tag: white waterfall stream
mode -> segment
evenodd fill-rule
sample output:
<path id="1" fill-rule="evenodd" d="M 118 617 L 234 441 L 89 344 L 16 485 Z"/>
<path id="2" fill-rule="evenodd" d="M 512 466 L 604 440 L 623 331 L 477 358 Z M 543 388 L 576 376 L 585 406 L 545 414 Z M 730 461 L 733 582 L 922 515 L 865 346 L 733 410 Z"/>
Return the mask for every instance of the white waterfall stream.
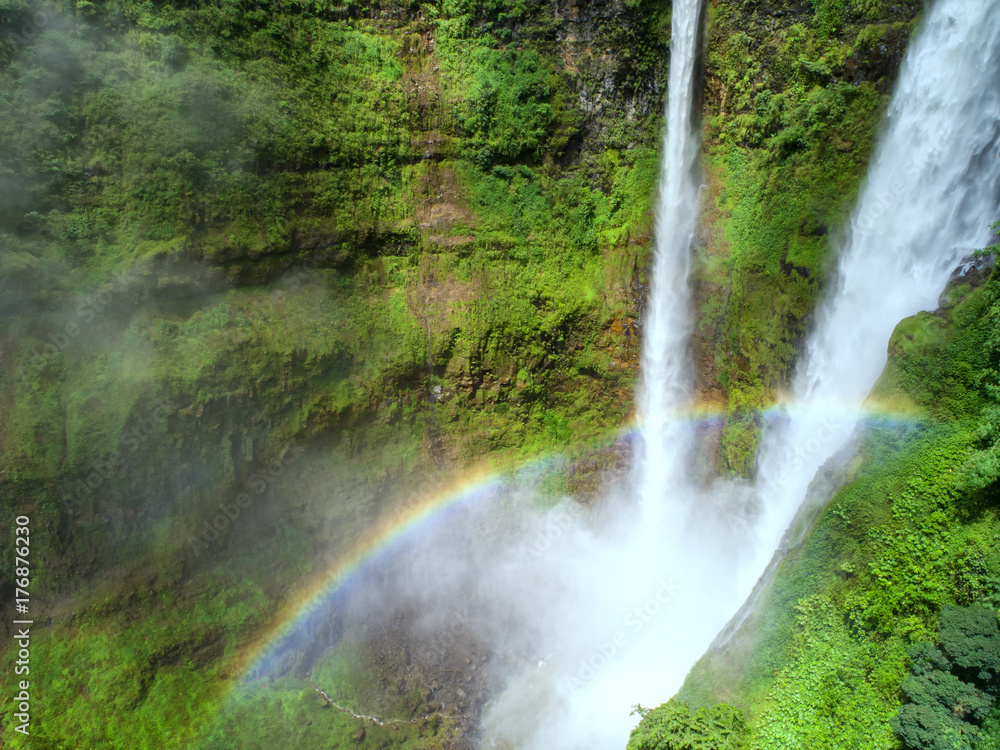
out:
<path id="1" fill-rule="evenodd" d="M 663 154 L 655 228 L 655 246 L 650 295 L 644 324 L 639 405 L 643 453 L 640 462 L 640 493 L 650 514 L 661 508 L 664 490 L 683 477 L 689 445 L 678 433 L 679 415 L 690 406 L 692 382 L 688 348 L 691 324 L 689 279 L 690 249 L 696 226 L 699 182 L 695 170 L 701 141 L 693 123 L 694 74 L 698 37 L 701 0 L 677 0 L 673 8 L 671 58 L 667 111 L 667 126 L 663 139 Z"/>
<path id="2" fill-rule="evenodd" d="M 880 143 L 839 256 L 838 272 L 798 366 L 792 397 L 782 407 L 785 416 L 768 430 L 758 457 L 759 477 L 755 487 L 719 481 L 711 490 L 693 485 L 686 472 L 694 448 L 681 418 L 693 399 L 688 344 L 691 325 L 688 277 L 690 245 L 697 221 L 697 134 L 691 117 L 700 8 L 699 0 L 674 0 L 669 98 L 656 230 L 656 251 L 644 333 L 639 411 L 642 440 L 636 483 L 641 502 L 641 521 L 599 534 L 583 523 L 560 534 L 541 559 L 501 566 L 485 585 L 501 591 L 517 578 L 515 600 L 548 657 L 509 684 L 487 711 L 484 735 L 500 747 L 621 750 L 636 719 L 627 714 L 631 704 L 654 706 L 674 695 L 691 667 L 747 599 L 772 558 L 819 468 L 848 441 L 863 403 L 885 365 L 888 339 L 900 319 L 934 307 L 954 267 L 970 249 L 988 244 L 1000 197 L 1000 3 L 971 0 L 941 0 L 930 6 L 907 55 Z"/>
<path id="3" fill-rule="evenodd" d="M 918 35 L 909 49 L 888 115 L 887 128 L 880 141 L 842 249 L 835 288 L 819 311 L 816 325 L 800 362 L 784 426 L 767 435 L 758 458 L 758 480 L 764 513 L 755 526 L 755 564 L 742 572 L 743 587 L 752 586 L 780 541 L 818 469 L 847 441 L 857 421 L 857 412 L 885 366 L 888 340 L 899 320 L 935 307 L 951 273 L 965 253 L 990 243 L 990 224 L 997 215 L 1000 181 L 1000 3 L 971 0 L 941 0 L 930 7 Z"/>

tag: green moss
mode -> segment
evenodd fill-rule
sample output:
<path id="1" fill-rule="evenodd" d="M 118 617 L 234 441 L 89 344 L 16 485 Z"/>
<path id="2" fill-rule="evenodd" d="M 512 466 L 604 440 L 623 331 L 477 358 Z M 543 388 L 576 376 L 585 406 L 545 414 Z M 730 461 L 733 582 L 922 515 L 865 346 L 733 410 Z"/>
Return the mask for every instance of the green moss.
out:
<path id="1" fill-rule="evenodd" d="M 0 302 L 5 312 L 0 370 L 0 496 L 47 539 L 36 570 L 50 600 L 67 602 L 38 633 L 37 654 L 53 669 L 40 675 L 35 747 L 101 747 L 233 746 L 442 746 L 456 729 L 444 719 L 387 730 L 327 707 L 302 680 L 234 686 L 245 647 L 296 601 L 286 582 L 307 580 L 405 505 L 412 487 L 437 488 L 445 478 L 432 468 L 447 460 L 457 473 L 479 463 L 506 470 L 558 447 L 570 456 L 605 447 L 631 408 L 637 350 L 633 325 L 652 246 L 650 207 L 658 172 L 661 114 L 655 84 L 665 82 L 670 6 L 654 0 L 629 0 L 614 23 L 595 24 L 587 45 L 556 42 L 560 22 L 552 4 L 447 2 L 396 6 L 223 3 L 147 4 L 77 2 L 27 43 L 0 33 L 0 244 Z M 842 83 L 851 54 L 906 35 L 910 3 L 832 2 L 816 3 L 816 19 L 768 30 L 739 16 L 755 4 L 720 2 L 711 6 L 706 167 L 727 184 L 715 205 L 727 252 L 712 255 L 701 270 L 728 293 L 705 303 L 701 326 L 715 332 L 717 370 L 730 398 L 722 452 L 733 473 L 751 472 L 761 410 L 785 380 L 829 260 L 828 228 L 840 223 L 866 162 L 884 96 L 874 82 L 855 87 Z M 963 551 L 962 596 L 990 589 L 990 536 L 980 528 L 978 548 Z M 326 667 L 360 699 L 376 693 L 355 670 L 366 656 L 346 650 Z M 1 30 L 19 33 L 36 10 L 29 3 L 9 3 L 0 10 Z M 244 493 L 252 501 L 202 550 L 205 529 Z M 538 480 L 543 503 L 569 487 L 564 462 Z M 970 405 L 949 384 L 919 397 L 957 413 Z M 919 342 L 919 358 L 938 356 L 936 330 Z M 897 375 L 909 384 L 928 374 L 916 363 Z"/>
<path id="2" fill-rule="evenodd" d="M 429 721 L 418 724 L 402 722 L 379 725 L 369 720 L 357 718 L 327 703 L 309 682 L 281 677 L 270 684 L 254 683 L 241 687 L 233 693 L 202 739 L 193 747 L 214 748 L 263 748 L 278 745 L 291 748 L 336 747 L 422 749 L 446 747 L 454 734 L 453 727 L 445 721 Z"/>
<path id="3" fill-rule="evenodd" d="M 877 126 L 888 103 L 885 80 L 857 80 L 868 63 L 858 59 L 880 33 L 854 21 L 890 18 L 893 10 L 882 6 L 867 8 L 839 0 L 816 0 L 811 21 L 770 25 L 761 18 L 765 11 L 755 4 L 720 3 L 710 13 L 706 68 L 708 83 L 705 165 L 711 202 L 705 220 L 704 282 L 720 290 L 720 300 L 709 300 L 702 307 L 699 331 L 712 342 L 715 379 L 729 393 L 729 412 L 720 447 L 721 468 L 746 477 L 753 473 L 752 453 L 759 439 L 759 419 L 748 415 L 765 408 L 788 386 L 799 350 L 807 334 L 809 316 L 819 300 L 841 241 L 838 228 L 845 225 L 874 146 Z M 885 30 L 901 48 L 909 28 L 904 20 Z M 734 405 L 750 391 L 757 395 L 754 405 Z M 912 17 L 916 7 L 895 9 Z"/>

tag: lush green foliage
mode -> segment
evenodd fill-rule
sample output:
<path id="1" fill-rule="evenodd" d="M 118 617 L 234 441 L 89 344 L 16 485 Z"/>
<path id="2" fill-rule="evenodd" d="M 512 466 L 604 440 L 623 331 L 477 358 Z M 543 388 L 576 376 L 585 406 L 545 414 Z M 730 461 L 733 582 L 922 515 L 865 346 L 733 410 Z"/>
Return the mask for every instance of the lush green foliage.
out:
<path id="1" fill-rule="evenodd" d="M 941 613 L 940 649 L 931 643 L 917 643 L 910 649 L 911 675 L 903 681 L 902 690 L 908 700 L 891 724 L 909 748 L 917 750 L 942 750 L 969 745 L 979 734 L 979 727 L 988 717 L 994 705 L 997 676 L 1000 672 L 1000 632 L 995 611 L 978 605 L 970 607 L 945 606 Z"/>
<path id="2" fill-rule="evenodd" d="M 913 747 L 992 747 L 997 740 L 991 712 L 995 693 L 997 619 L 994 609 L 1000 602 L 1000 526 L 992 493 L 970 490 L 963 467 L 974 453 L 980 413 L 988 392 L 979 386 L 992 367 L 987 343 L 995 326 L 983 313 L 992 305 L 998 282 L 993 279 L 984 290 L 971 291 L 967 284 L 953 288 L 948 308 L 901 322 L 890 343 L 890 361 L 871 397 L 898 415 L 892 420 L 871 422 L 860 445 L 858 458 L 844 469 L 846 485 L 832 500 L 801 547 L 789 551 L 762 605 L 742 632 L 724 650 L 710 655 L 696 668 L 680 696 L 698 706 L 724 700 L 746 711 L 749 747 L 767 750 L 778 748 L 895 749 L 901 736 Z"/>
<path id="3" fill-rule="evenodd" d="M 144 3 L 122 0 L 48 4 L 0 1 L 0 221 L 0 501 L 32 517 L 32 530 L 46 540 L 36 564 L 41 595 L 62 603 L 32 642 L 46 666 L 32 684 L 47 700 L 34 716 L 32 747 L 190 747 L 204 729 L 210 743 L 267 741 L 305 748 L 352 740 L 363 722 L 318 707 L 301 682 L 238 691 L 227 713 L 212 714 L 242 669 L 246 650 L 295 599 L 287 583 L 322 575 L 331 557 L 352 549 L 371 527 L 391 520 L 414 488 L 429 492 L 473 464 L 505 469 L 558 444 L 569 453 L 592 449 L 630 410 L 635 342 L 621 337 L 622 321 L 636 315 L 631 280 L 641 264 L 656 174 L 661 102 L 636 116 L 608 103 L 584 121 L 579 92 L 610 75 L 622 84 L 616 102 L 662 77 L 667 40 L 660 3 L 634 2 L 567 65 L 552 6 L 514 2 L 325 6 L 300 2 Z M 365 745 L 442 746 L 454 727 L 369 728 Z M 194 541 L 245 491 L 254 501 L 204 550 Z M 315 721 L 312 730 L 282 734 L 285 721 Z M 561 463 L 547 480 L 560 488 L 567 475 Z M 621 67 L 606 51 L 628 44 Z M 13 718 L 2 708 L 5 741 Z M 14 675 L 5 659 L 0 683 Z"/>
<path id="4" fill-rule="evenodd" d="M 722 3 L 712 6 L 707 59 L 708 89 L 706 132 L 708 187 L 706 245 L 701 256 L 700 334 L 712 342 L 714 376 L 728 395 L 727 421 L 722 437 L 722 467 L 743 477 L 752 474 L 762 421 L 761 412 L 789 382 L 796 354 L 808 331 L 809 315 L 817 302 L 839 242 L 838 228 L 845 223 L 874 144 L 877 124 L 888 101 L 887 77 L 895 73 L 883 56 L 877 64 L 868 60 L 871 49 L 901 49 L 910 25 L 897 17 L 912 17 L 918 7 L 911 3 L 892 9 L 886 3 L 815 0 L 813 18 L 784 21 L 773 28 L 767 7 L 760 3 Z"/>
<path id="5" fill-rule="evenodd" d="M 459 470 L 484 457 L 500 468 L 559 444 L 571 452 L 622 421 L 631 406 L 636 344 L 633 328 L 648 254 L 670 7 L 656 0 L 627 0 L 613 23 L 583 23 L 587 40 L 564 42 L 554 5 L 505 0 L 331 6 L 294 0 L 161 3 L 80 0 L 43 8 L 27 0 L 0 0 L 0 306 L 4 311 L 0 365 L 0 496 L 47 539 L 37 578 L 56 607 L 33 643 L 46 668 L 32 685 L 44 698 L 34 722 L 33 748 L 93 747 L 288 746 L 436 747 L 453 740 L 449 721 L 375 728 L 325 706 L 302 679 L 239 686 L 222 712 L 213 713 L 244 667 L 245 648 L 296 602 L 287 581 L 306 581 L 395 511 L 414 485 L 435 489 L 446 461 Z M 827 227 L 836 226 L 864 169 L 885 91 L 877 71 L 848 86 L 847 66 L 907 33 L 909 1 L 892 18 L 878 0 L 825 0 L 812 19 L 785 15 L 777 28 L 743 21 L 761 3 L 719 1 L 710 10 L 708 133 L 713 222 L 724 262 L 706 259 L 699 272 L 716 293 L 701 299 L 700 325 L 729 402 L 722 452 L 729 470 L 748 475 L 759 433 L 759 409 L 786 379 L 829 255 Z M 774 628 L 808 653 L 773 697 L 769 722 L 797 742 L 805 730 L 781 724 L 788 705 L 823 718 L 823 700 L 844 701 L 835 724 L 851 742 L 896 709 L 907 638 L 925 633 L 949 586 L 970 602 L 997 593 L 995 548 L 984 525 L 956 532 L 951 494 L 925 494 L 926 484 L 894 484 L 914 509 L 882 543 L 880 565 L 915 562 L 883 575 L 898 599 L 880 589 L 851 605 L 860 623 L 897 611 L 903 623 L 876 660 L 862 637 L 834 618 L 821 598 Z M 649 742 L 676 743 L 659 718 L 702 747 L 737 747 L 741 721 L 735 709 L 656 709 L 642 723 Z M 912 451 L 900 473 L 938 472 L 965 449 L 964 437 L 928 430 L 928 449 L 887 429 L 869 446 L 877 459 Z M 190 542 L 268 466 L 287 470 L 199 557 Z M 371 678 L 333 660 L 320 675 L 343 681 L 347 697 L 360 696 Z M 858 526 L 879 517 L 859 490 L 840 509 Z M 936 395 L 964 414 L 967 366 Z M 929 560 L 937 560 L 929 597 L 918 586 Z M 853 698 L 838 679 L 870 680 Z M 929 325 L 926 360 L 941 355 Z M 0 664 L 0 688 L 12 673 L 8 656 Z M 917 362 L 899 377 L 922 380 Z M 762 650 L 762 664 L 776 663 L 774 647 Z M 869 542 L 845 535 L 851 553 Z M 866 721 L 847 726 L 854 707 Z M 805 585 L 784 592 L 797 603 Z"/>
<path id="6" fill-rule="evenodd" d="M 671 701 L 653 709 L 644 709 L 640 706 L 635 710 L 642 718 L 638 726 L 632 731 L 627 750 L 739 750 L 743 747 L 744 723 L 742 713 L 731 706 L 719 704 L 691 712 L 685 703 Z"/>
<path id="7" fill-rule="evenodd" d="M 951 660 L 953 670 L 967 681 L 975 684 L 982 689 L 995 693 L 1000 686 L 1000 629 L 998 625 L 997 612 L 986 607 L 975 605 L 963 608 L 951 606 L 943 608 L 941 615 L 940 647 L 944 655 Z"/>
<path id="8" fill-rule="evenodd" d="M 1000 477 L 1000 299 L 995 294 L 990 297 L 984 317 L 990 332 L 985 343 L 989 365 L 979 376 L 989 401 L 983 411 L 981 423 L 977 436 L 977 451 L 972 455 L 964 468 L 969 488 L 973 490 L 995 491 L 996 484 Z M 986 249 L 987 254 L 1000 252 L 1000 244 Z M 1000 224 L 994 227 L 1000 229 Z"/>

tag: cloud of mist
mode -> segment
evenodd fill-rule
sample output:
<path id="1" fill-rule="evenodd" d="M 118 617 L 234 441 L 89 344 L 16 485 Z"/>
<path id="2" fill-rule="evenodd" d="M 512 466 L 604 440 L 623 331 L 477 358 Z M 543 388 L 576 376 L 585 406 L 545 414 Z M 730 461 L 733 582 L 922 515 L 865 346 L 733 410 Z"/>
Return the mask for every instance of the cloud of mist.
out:
<path id="1" fill-rule="evenodd" d="M 657 705 L 670 698 L 748 593 L 738 571 L 753 555 L 753 539 L 746 529 L 759 501 L 750 487 L 723 481 L 712 487 L 680 487 L 664 499 L 680 508 L 675 526 L 653 527 L 630 490 L 610 489 L 602 504 L 588 509 L 566 496 L 549 509 L 539 509 L 538 483 L 512 477 L 473 502 L 439 513 L 387 550 L 372 566 L 376 572 L 350 586 L 355 621 L 392 622 L 401 611 L 410 613 L 410 635 L 415 648 L 434 658 L 465 653 L 470 638 L 488 648 L 490 699 L 483 712 L 480 730 L 483 747 L 560 748 L 622 748 L 638 719 L 630 715 L 635 704 Z M 329 612 L 301 625 L 287 647 L 303 649 L 311 631 L 322 640 L 323 622 L 332 621 Z M 302 663 L 279 651 L 257 675 L 280 663 Z"/>
<path id="2" fill-rule="evenodd" d="M 70 498 L 68 511 L 83 511 L 93 505 L 134 505 L 152 497 L 165 506 L 217 485 L 226 476 L 228 456 L 215 450 L 200 469 L 193 466 L 202 450 L 189 440 L 179 450 L 167 427 L 143 437 L 140 450 L 132 450 L 126 433 L 163 399 L 180 405 L 162 415 L 176 433 L 196 398 L 196 393 L 165 394 L 169 387 L 157 366 L 176 354 L 163 350 L 164 329 L 219 304 L 230 279 L 201 259 L 196 234 L 205 203 L 217 203 L 219 183 L 242 186 L 269 144 L 287 124 L 276 88 L 224 68 L 176 35 L 136 27 L 86 2 L 74 14 L 39 3 L 13 1 L 0 8 L 0 99 L 5 103 L 0 128 L 0 392 L 9 406 L 0 453 L 21 475 L 55 481 L 57 495 Z M 292 269 L 278 291 L 303 283 L 302 275 L 313 267 Z M 165 481 L 144 489 L 140 486 L 158 471 Z M 58 462 L 48 454 L 64 445 L 69 449 Z M 123 431 L 116 446 L 113 430 Z"/>
<path id="3" fill-rule="evenodd" d="M 757 533 L 770 495 L 783 487 L 758 488 L 739 481 L 717 480 L 709 486 L 685 480 L 662 494 L 663 508 L 643 508 L 629 480 L 607 487 L 601 502 L 588 507 L 566 496 L 544 509 L 544 471 L 565 471 L 566 465 L 556 462 L 542 470 L 512 475 L 468 492 L 466 501 L 441 509 L 383 550 L 298 623 L 286 642 L 260 664 L 250 677 L 285 673 L 294 665 L 296 675 L 303 678 L 353 623 L 366 623 L 375 632 L 403 624 L 410 664 L 421 663 L 419 674 L 438 674 L 436 693 L 447 716 L 474 709 L 454 696 L 470 678 L 485 686 L 487 699 L 473 725 L 482 747 L 563 750 L 623 747 L 638 719 L 631 711 L 637 703 L 651 708 L 673 697 L 688 673 L 746 601 L 771 557 L 770 538 Z M 824 429 L 786 458 L 792 467 L 831 447 L 833 432 Z M 835 477 L 824 483 L 810 503 L 818 508 L 838 486 Z M 335 695 L 337 684 L 320 686 Z M 489 653 L 485 663 L 475 654 Z"/>

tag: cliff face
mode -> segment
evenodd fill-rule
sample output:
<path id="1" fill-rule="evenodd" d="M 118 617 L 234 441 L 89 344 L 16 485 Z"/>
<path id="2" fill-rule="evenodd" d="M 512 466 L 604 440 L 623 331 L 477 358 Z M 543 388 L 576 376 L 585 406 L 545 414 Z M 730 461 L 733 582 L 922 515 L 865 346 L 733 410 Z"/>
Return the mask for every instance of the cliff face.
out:
<path id="1" fill-rule="evenodd" d="M 5 508 L 31 516 L 42 560 L 37 586 L 46 609 L 38 657 L 59 666 L 42 686 L 54 712 L 39 720 L 37 747 L 58 747 L 71 735 L 98 747 L 161 747 L 206 725 L 219 687 L 240 670 L 243 645 L 261 635 L 289 601 L 288 581 L 307 577 L 418 493 L 431 494 L 453 474 L 481 463 L 502 469 L 547 450 L 570 454 L 558 488 L 593 497 L 608 464 L 627 460 L 610 439 L 631 412 L 669 51 L 669 6 L 650 0 L 532 3 L 451 1 L 431 4 L 77 3 L 46 6 L 10 2 L 0 12 L 0 94 L 6 113 L 0 125 L 0 497 Z M 702 395 L 727 413 L 704 470 L 750 474 L 761 411 L 785 383 L 828 270 L 832 235 L 849 209 L 919 3 L 765 2 L 709 2 L 705 34 L 705 215 L 698 245 L 696 346 Z M 192 705 L 195 695 L 205 706 L 169 717 L 167 706 Z M 332 731 L 346 737 L 358 729 L 344 716 Z"/>
<path id="2" fill-rule="evenodd" d="M 723 407 L 727 418 L 718 437 L 717 470 L 749 476 L 759 439 L 760 415 L 790 381 L 797 353 L 810 328 L 810 315 L 829 279 L 841 231 L 854 202 L 920 3 L 767 2 L 710 4 L 705 71 L 705 184 L 696 276 L 697 353 L 700 386 L 707 402 Z"/>
<path id="3" fill-rule="evenodd" d="M 654 187 L 667 36 L 654 4 L 457 5 L 392 5 L 311 8 L 258 6 L 7 9 L 4 21 L 13 30 L 38 20 L 37 34 L 3 42 L 4 86 L 11 105 L 4 136 L 4 388 L 9 404 L 0 438 L 5 490 L 50 510 L 37 520 L 73 547 L 88 536 L 70 530 L 84 518 L 110 525 L 113 535 L 143 535 L 143 519 L 196 508 L 299 441 L 331 443 L 356 456 L 381 428 L 407 436 L 389 461 L 404 473 L 420 454 L 437 466 L 548 442 L 581 440 L 618 425 L 630 407 L 637 311 L 634 273 L 647 247 L 648 201 Z M 125 438 L 153 414 L 158 416 L 139 445 Z M 91 570 L 104 559 L 95 548 Z"/>
<path id="4" fill-rule="evenodd" d="M 998 290 L 991 263 L 970 263 L 956 273 L 935 309 L 901 321 L 889 341 L 887 366 L 871 395 L 870 404 L 886 413 L 860 426 L 855 447 L 830 461 L 810 490 L 830 502 L 800 515 L 792 543 L 778 566 L 762 581 L 752 609 L 693 668 L 672 706 L 709 707 L 721 702 L 737 707 L 743 716 L 741 740 L 748 747 L 894 748 L 933 746 L 961 733 L 972 747 L 989 747 L 997 742 L 1000 713 L 991 695 L 978 714 L 953 710 L 960 704 L 943 694 L 917 692 L 922 674 L 932 681 L 950 681 L 948 660 L 922 673 L 919 652 L 947 639 L 946 619 L 979 613 L 984 622 L 984 644 L 995 629 L 1000 597 L 1000 556 L 994 543 L 1000 530 L 995 456 L 997 433 L 990 419 L 997 406 L 990 384 L 996 381 Z M 922 714 L 918 724 L 909 711 Z"/>
<path id="5" fill-rule="evenodd" d="M 36 660 L 51 666 L 35 683 L 49 705 L 33 725 L 33 746 L 150 747 L 191 746 L 256 641 L 296 598 L 288 583 L 320 573 L 378 525 L 392 522 L 470 466 L 505 468 L 542 451 L 566 450 L 617 429 L 631 408 L 638 310 L 636 274 L 648 250 L 649 203 L 655 183 L 668 23 L 659 4 L 455 3 L 431 5 L 77 4 L 55 7 L 13 3 L 1 10 L 0 261 L 4 318 L 0 362 L 0 491 L 5 509 L 30 516 L 38 555 Z M 332 726 L 316 726 L 316 737 L 352 737 L 364 723 L 336 711 Z M 434 747 L 441 706 L 419 730 Z M 608 460 L 598 453 L 579 464 L 597 477 Z"/>

